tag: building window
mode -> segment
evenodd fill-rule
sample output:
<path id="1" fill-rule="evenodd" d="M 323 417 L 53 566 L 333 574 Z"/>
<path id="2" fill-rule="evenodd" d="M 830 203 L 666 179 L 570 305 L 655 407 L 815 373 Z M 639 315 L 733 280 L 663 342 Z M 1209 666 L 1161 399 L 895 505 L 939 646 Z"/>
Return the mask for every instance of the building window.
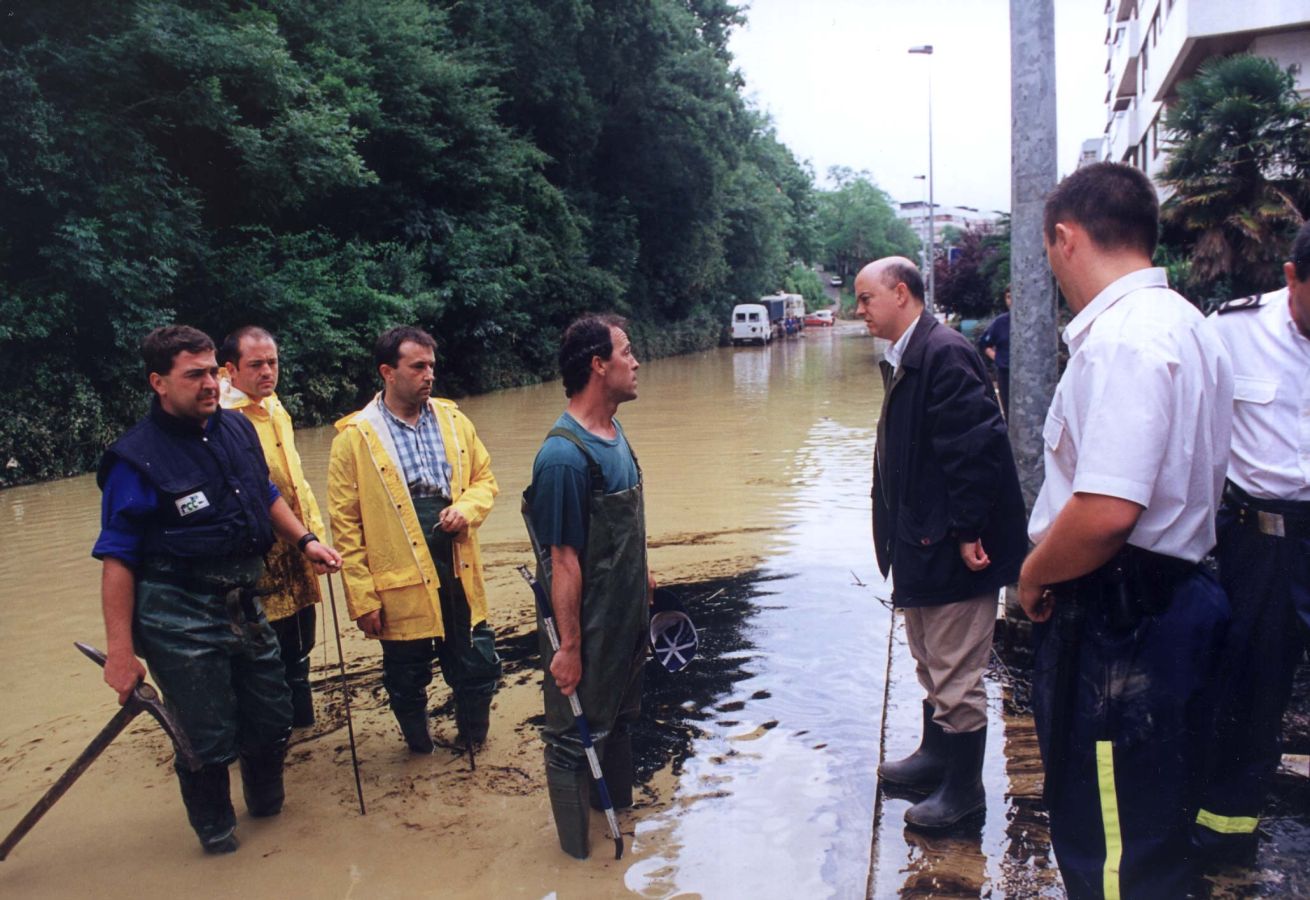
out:
<path id="1" fill-rule="evenodd" d="M 1158 158 L 1160 152 L 1159 139 L 1158 135 L 1160 119 L 1158 114 L 1152 123 L 1151 130 L 1152 158 Z"/>

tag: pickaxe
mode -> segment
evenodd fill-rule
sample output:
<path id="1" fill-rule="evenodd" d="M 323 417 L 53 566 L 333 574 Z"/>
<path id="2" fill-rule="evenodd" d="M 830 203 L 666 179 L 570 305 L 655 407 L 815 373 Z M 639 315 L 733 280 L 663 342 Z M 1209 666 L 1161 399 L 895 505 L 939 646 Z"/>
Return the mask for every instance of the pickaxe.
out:
<path id="1" fill-rule="evenodd" d="M 143 681 L 137 684 L 129 698 L 68 769 L 50 788 L 0 844 L 0 861 L 4 860 L 15 846 L 85 771 L 124 728 L 140 713 L 145 712 L 154 717 L 173 743 L 177 759 L 192 772 L 197 771 L 203 766 L 195 754 L 186 735 L 153 687 Z M 77 649 L 103 667 L 107 658 L 100 650 L 82 643 L 74 642 Z"/>

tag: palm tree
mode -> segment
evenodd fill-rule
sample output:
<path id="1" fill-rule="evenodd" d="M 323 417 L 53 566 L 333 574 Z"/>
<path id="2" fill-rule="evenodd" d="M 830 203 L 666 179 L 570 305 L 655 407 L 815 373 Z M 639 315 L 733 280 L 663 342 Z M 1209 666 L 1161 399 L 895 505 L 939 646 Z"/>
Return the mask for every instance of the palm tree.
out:
<path id="1" fill-rule="evenodd" d="M 1276 61 L 1244 54 L 1210 61 L 1201 67 L 1196 76 L 1180 85 L 1176 102 L 1169 108 L 1164 121 L 1170 155 L 1160 179 L 1174 191 L 1162 210 L 1167 242 L 1190 257 L 1189 296 L 1220 298 L 1276 287 L 1280 262 L 1285 259 L 1292 235 L 1310 210 L 1310 105 L 1298 96 L 1293 75 L 1280 69 Z"/>

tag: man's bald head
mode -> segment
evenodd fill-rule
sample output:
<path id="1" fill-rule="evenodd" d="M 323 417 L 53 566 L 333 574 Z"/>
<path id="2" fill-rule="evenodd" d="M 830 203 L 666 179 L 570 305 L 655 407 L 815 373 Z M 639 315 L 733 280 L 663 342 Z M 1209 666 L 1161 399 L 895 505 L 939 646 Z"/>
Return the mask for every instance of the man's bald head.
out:
<path id="1" fill-rule="evenodd" d="M 921 304 L 925 302 L 924 281 L 917 266 L 907 258 L 899 256 L 881 258 L 866 265 L 857 277 L 864 276 L 880 278 L 884 286 L 893 289 L 899 283 L 905 284 L 910 296 Z"/>
<path id="2" fill-rule="evenodd" d="M 887 257 L 870 263 L 861 269 L 855 280 L 854 287 L 857 301 L 856 312 L 865 320 L 869 333 L 895 342 L 922 312 L 924 303 L 923 281 L 918 269 L 911 261 L 903 257 Z"/>

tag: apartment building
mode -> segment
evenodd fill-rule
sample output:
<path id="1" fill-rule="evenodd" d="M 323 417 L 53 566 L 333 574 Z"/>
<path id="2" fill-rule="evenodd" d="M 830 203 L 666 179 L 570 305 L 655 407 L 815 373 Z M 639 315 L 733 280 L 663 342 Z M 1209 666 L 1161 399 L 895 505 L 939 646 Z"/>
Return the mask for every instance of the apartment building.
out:
<path id="1" fill-rule="evenodd" d="M 1133 164 L 1155 179 L 1164 165 L 1163 114 L 1181 82 L 1189 78 L 1210 58 L 1246 52 L 1275 59 L 1282 68 L 1294 67 L 1299 91 L 1310 92 L 1310 0 L 1104 0 L 1107 25 L 1106 99 L 1108 118 L 1104 140 L 1105 159 Z"/>
<path id="2" fill-rule="evenodd" d="M 943 229 L 948 226 L 952 226 L 963 231 L 970 227 L 986 229 L 993 227 L 1000 220 L 1002 213 L 995 211 L 986 211 L 971 207 L 946 205 L 938 203 L 933 208 L 934 229 L 938 245 L 940 246 Z M 928 204 L 925 200 L 899 203 L 896 210 L 897 217 L 905 221 L 923 243 L 927 240 L 928 226 Z"/>

